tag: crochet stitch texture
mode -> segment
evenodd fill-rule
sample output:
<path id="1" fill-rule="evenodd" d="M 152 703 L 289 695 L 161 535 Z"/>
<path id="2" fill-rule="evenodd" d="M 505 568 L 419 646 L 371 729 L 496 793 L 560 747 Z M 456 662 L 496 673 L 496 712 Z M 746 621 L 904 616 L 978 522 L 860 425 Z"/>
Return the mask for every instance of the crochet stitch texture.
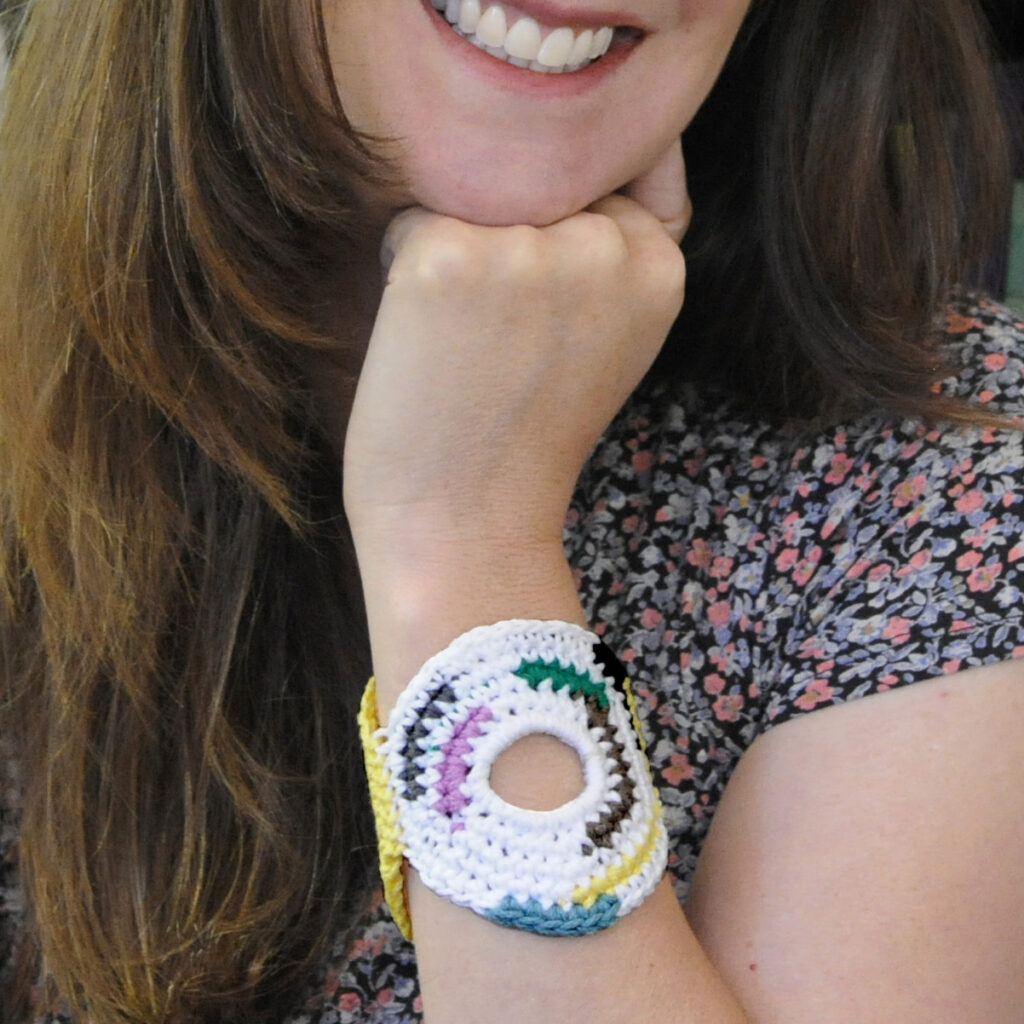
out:
<path id="1" fill-rule="evenodd" d="M 404 855 L 431 890 L 500 924 L 550 935 L 577 935 L 603 929 L 638 906 L 653 891 L 665 869 L 668 846 L 660 806 L 642 746 L 629 681 L 614 654 L 592 633 L 569 623 L 515 620 L 471 630 L 427 662 L 402 694 L 385 728 L 378 727 L 373 681 L 364 694 L 360 720 L 377 823 L 382 878 L 394 918 L 408 938 L 412 934 L 402 886 L 401 862 Z M 532 733 L 549 733 L 576 750 L 583 766 L 584 788 L 578 796 L 552 811 L 532 811 L 502 801 L 489 785 L 490 770 L 500 754 L 517 740 Z"/>

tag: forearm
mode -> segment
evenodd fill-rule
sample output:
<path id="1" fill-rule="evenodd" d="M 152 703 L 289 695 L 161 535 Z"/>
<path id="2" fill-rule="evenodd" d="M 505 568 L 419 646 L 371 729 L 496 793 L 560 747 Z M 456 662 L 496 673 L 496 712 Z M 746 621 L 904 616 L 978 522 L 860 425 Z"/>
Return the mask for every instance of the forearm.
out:
<path id="1" fill-rule="evenodd" d="M 666 878 L 649 901 L 607 930 L 581 938 L 551 938 L 496 925 L 430 892 L 410 869 L 408 891 L 426 1012 L 431 1024 L 516 1021 L 547 1022 L 679 1022 L 740 1022 L 745 1017 L 696 942 Z M 422 544 L 364 555 L 362 567 L 382 720 L 419 665 L 469 628 L 510 618 L 556 619 L 585 624 L 570 570 L 560 549 L 525 551 L 520 547 L 488 548 L 487 553 Z M 526 751 L 513 750 L 500 760 L 501 782 L 491 782 L 504 796 L 511 792 L 536 807 L 553 807 L 567 800 L 565 777 L 550 770 L 567 751 L 556 739 L 542 736 Z"/>

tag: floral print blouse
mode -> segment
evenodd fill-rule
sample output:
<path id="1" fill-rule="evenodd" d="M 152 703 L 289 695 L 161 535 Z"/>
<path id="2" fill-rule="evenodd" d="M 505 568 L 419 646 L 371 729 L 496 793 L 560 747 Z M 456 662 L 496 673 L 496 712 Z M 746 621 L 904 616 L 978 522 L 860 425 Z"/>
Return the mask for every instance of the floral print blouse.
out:
<path id="1" fill-rule="evenodd" d="M 738 759 L 760 734 L 807 712 L 971 667 L 1024 655 L 1024 432 L 986 427 L 933 427 L 871 415 L 812 433 L 753 420 L 726 397 L 706 390 L 654 383 L 636 393 L 605 434 L 581 476 L 566 524 L 565 541 L 589 621 L 629 668 L 670 835 L 670 871 L 683 901 L 711 818 Z M 412 1024 L 421 1018 L 414 954 L 377 900 L 352 948 L 339 948 L 308 1002 L 286 1024 Z M 957 370 L 941 387 L 995 412 L 1024 417 L 1024 318 L 978 298 L 952 307 L 947 316 L 949 356 Z M 0 929 L 12 929 L 19 912 L 12 868 L 0 880 Z"/>

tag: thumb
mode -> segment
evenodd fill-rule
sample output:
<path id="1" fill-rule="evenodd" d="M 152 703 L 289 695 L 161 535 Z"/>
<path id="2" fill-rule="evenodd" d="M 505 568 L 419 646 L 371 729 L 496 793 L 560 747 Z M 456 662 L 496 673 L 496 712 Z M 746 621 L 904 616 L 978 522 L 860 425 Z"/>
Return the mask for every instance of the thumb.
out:
<path id="1" fill-rule="evenodd" d="M 652 166 L 622 189 L 621 193 L 643 206 L 661 222 L 665 230 L 677 244 L 681 241 L 688 227 L 692 213 L 692 206 L 687 189 L 685 166 L 682 151 L 681 139 L 677 138 Z"/>

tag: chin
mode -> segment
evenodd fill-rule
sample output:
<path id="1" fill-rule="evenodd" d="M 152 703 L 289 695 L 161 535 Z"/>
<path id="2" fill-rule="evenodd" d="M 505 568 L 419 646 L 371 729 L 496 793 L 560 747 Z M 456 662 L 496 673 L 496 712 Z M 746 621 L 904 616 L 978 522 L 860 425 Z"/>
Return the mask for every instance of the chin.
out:
<path id="1" fill-rule="evenodd" d="M 446 185 L 433 188 L 421 186 L 412 191 L 417 203 L 436 212 L 475 224 L 490 226 L 530 225 L 540 227 L 555 223 L 583 210 L 592 203 L 614 191 L 616 186 L 593 185 L 590 189 L 577 182 L 566 188 L 554 188 L 551 180 L 519 180 L 508 182 L 492 179 L 483 187 L 464 186 L 456 188 Z"/>

